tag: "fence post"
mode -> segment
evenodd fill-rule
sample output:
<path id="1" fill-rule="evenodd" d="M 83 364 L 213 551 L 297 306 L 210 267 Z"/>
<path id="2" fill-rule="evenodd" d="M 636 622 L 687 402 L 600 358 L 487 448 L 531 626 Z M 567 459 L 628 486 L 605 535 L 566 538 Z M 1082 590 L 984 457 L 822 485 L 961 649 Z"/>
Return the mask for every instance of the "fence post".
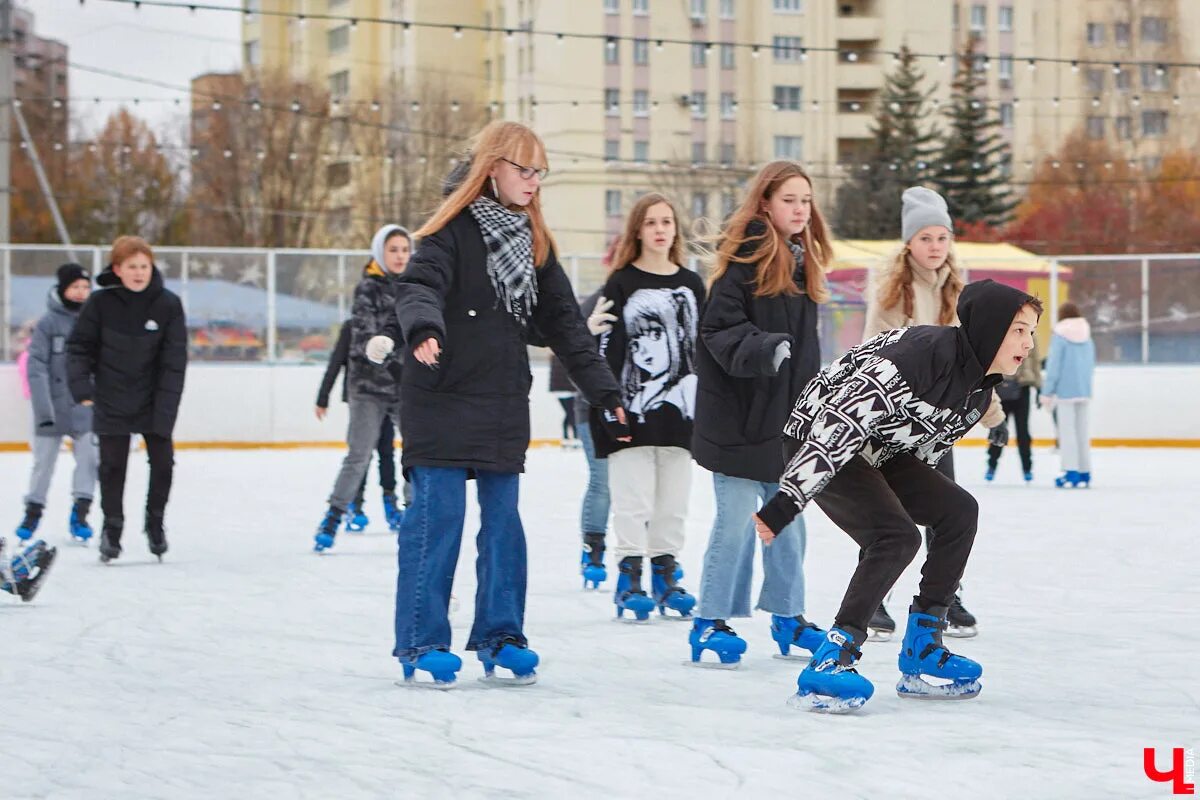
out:
<path id="1" fill-rule="evenodd" d="M 571 269 L 570 277 L 572 286 L 577 295 L 579 292 L 579 255 L 573 254 L 570 259 Z"/>
<path id="2" fill-rule="evenodd" d="M 93 283 L 100 273 L 103 267 L 101 249 L 98 247 L 92 247 L 92 277 Z"/>
<path id="3" fill-rule="evenodd" d="M 267 252 L 267 306 L 266 335 L 267 361 L 272 364 L 276 358 L 276 345 L 277 341 L 276 324 L 276 253 L 273 249 Z"/>
<path id="4" fill-rule="evenodd" d="M 189 283 L 189 259 L 190 251 L 185 250 L 181 255 L 181 259 L 180 266 L 181 272 L 180 276 L 182 300 L 185 315 L 189 313 L 188 287 Z"/>
<path id="5" fill-rule="evenodd" d="M 1144 257 L 1141 261 L 1141 359 L 1143 364 L 1149 363 L 1149 282 L 1150 278 L 1149 265 L 1149 259 Z"/>
<path id="6" fill-rule="evenodd" d="M 337 289 L 338 317 L 339 325 L 346 319 L 345 296 L 345 253 L 339 253 L 337 261 Z"/>
<path id="7" fill-rule="evenodd" d="M 2 335 L 2 350 L 5 361 L 13 359 L 10 340 L 12 323 L 11 314 L 12 281 L 11 260 L 11 248 L 5 245 L 3 253 L 2 268 L 3 288 L 2 309 L 0 309 L 0 320 L 3 324 Z"/>
<path id="8" fill-rule="evenodd" d="M 1049 286 L 1050 297 L 1048 301 L 1049 303 L 1051 330 L 1058 320 L 1059 274 L 1058 275 L 1059 263 L 1056 259 L 1051 259 L 1050 265 Z"/>

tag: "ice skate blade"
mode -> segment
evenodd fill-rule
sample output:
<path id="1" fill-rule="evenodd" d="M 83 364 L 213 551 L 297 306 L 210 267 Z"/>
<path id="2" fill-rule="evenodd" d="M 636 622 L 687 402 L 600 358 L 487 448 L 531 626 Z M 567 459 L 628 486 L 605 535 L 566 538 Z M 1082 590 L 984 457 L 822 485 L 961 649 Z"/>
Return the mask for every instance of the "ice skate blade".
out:
<path id="1" fill-rule="evenodd" d="M 643 620 L 636 617 L 615 616 L 613 619 L 614 622 L 621 623 L 628 625 L 637 625 L 642 626 L 649 625 L 651 621 L 648 614 Z"/>
<path id="2" fill-rule="evenodd" d="M 953 638 L 972 638 L 978 635 L 976 626 L 949 626 L 943 635 Z"/>
<path id="3" fill-rule="evenodd" d="M 962 682 L 952 682 L 942 685 L 931 684 L 918 675 L 903 675 L 895 688 L 899 697 L 911 699 L 934 700 L 960 700 L 974 698 L 980 693 L 982 687 L 978 680 L 974 680 Z"/>
<path id="4" fill-rule="evenodd" d="M 812 693 L 804 694 L 797 692 L 788 699 L 787 705 L 794 709 L 818 713 L 835 714 L 845 714 L 856 710 L 865 704 L 866 698 L 859 697 L 849 698 L 839 698 Z"/>
<path id="5" fill-rule="evenodd" d="M 726 663 L 718 661 L 704 661 L 706 660 L 693 661 L 689 659 L 682 662 L 684 665 L 696 668 L 731 671 L 729 670 L 738 670 L 741 666 L 740 660 L 734 662 Z"/>
<path id="6" fill-rule="evenodd" d="M 395 685 L 405 688 L 422 689 L 445 691 L 457 687 L 457 681 L 418 681 L 415 677 L 394 681 Z"/>
<path id="7" fill-rule="evenodd" d="M 869 628 L 867 642 L 886 642 L 891 640 L 893 635 L 892 632 L 883 631 L 879 631 Z"/>
<path id="8" fill-rule="evenodd" d="M 660 610 L 658 617 L 660 619 L 675 622 L 694 622 L 694 618 L 690 613 L 687 615 L 671 615 Z"/>
<path id="9" fill-rule="evenodd" d="M 800 648 L 799 651 L 790 653 L 786 655 L 779 653 L 773 654 L 773 658 L 778 660 L 808 663 L 812 661 L 812 654 Z"/>
<path id="10" fill-rule="evenodd" d="M 534 685 L 537 681 L 537 675 L 535 671 L 527 675 L 509 677 L 493 674 L 486 674 L 478 679 L 480 683 L 489 688 L 502 688 Z"/>

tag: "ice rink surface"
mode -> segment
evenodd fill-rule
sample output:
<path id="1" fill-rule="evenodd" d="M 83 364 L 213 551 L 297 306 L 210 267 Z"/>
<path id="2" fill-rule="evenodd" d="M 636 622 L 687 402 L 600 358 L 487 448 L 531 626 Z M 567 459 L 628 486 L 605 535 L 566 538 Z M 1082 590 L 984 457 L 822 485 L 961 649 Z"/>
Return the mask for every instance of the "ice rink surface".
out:
<path id="1" fill-rule="evenodd" d="M 1092 490 L 1055 490 L 1056 456 L 1035 453 L 1036 484 L 1021 486 L 1015 452 L 1007 452 L 995 484 L 983 483 L 983 450 L 957 451 L 959 479 L 980 499 L 983 520 L 966 578 L 965 603 L 980 619 L 980 636 L 948 644 L 984 664 L 983 693 L 974 701 L 937 703 L 899 699 L 895 694 L 897 641 L 867 644 L 860 671 L 876 684 L 876 696 L 856 715 L 832 718 L 787 708 L 802 663 L 774 659 L 766 613 L 731 623 L 750 645 L 739 671 L 685 667 L 688 624 L 657 619 L 648 627 L 613 623 L 612 576 L 599 593 L 580 591 L 578 513 L 586 466 L 579 450 L 531 450 L 521 501 L 531 559 L 526 632 L 543 661 L 535 687 L 490 689 L 477 682 L 481 667 L 461 649 L 472 620 L 474 514 L 470 514 L 455 591 L 454 648 L 465 660 L 458 689 L 444 693 L 396 687 L 401 670 L 391 657 L 396 544 L 382 522 L 378 488 L 367 493 L 372 523 L 365 535 L 342 534 L 330 555 L 316 556 L 310 545 L 342 453 L 334 451 L 181 451 L 167 519 L 171 549 L 163 565 L 152 562 L 139 524 L 130 524 L 120 561 L 102 567 L 95 550 L 66 543 L 70 457 L 62 458 L 40 535 L 61 548 L 56 570 L 34 604 L 0 596 L 0 693 L 5 711 L 0 731 L 0 798 L 79 798 L 550 798 L 1156 798 L 1171 794 L 1143 774 L 1143 748 L 1189 748 L 1200 744 L 1200 520 L 1195 500 L 1197 456 L 1186 450 L 1097 450 Z M 828 627 L 856 558 L 851 541 L 814 509 L 808 512 L 808 617 Z M 711 478 L 696 468 L 683 585 L 695 591 L 712 516 Z M 11 543 L 30 466 L 29 454 L 0 454 L 1 496 Z M 126 517 L 139 522 L 147 475 L 144 459 L 131 459 Z M 898 583 L 891 610 L 900 622 L 918 578 L 919 558 Z"/>

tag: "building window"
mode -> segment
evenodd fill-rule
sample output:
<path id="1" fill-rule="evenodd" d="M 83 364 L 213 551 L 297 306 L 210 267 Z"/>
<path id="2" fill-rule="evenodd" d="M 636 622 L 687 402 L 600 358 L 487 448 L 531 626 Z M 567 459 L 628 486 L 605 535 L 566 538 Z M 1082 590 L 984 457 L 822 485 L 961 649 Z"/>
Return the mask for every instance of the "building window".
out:
<path id="1" fill-rule="evenodd" d="M 1132 88 L 1132 78 L 1133 74 L 1131 69 L 1123 69 L 1115 75 L 1115 85 L 1117 90 L 1127 91 Z"/>
<path id="2" fill-rule="evenodd" d="M 326 169 L 326 182 L 329 189 L 337 189 L 345 186 L 349 184 L 351 180 L 351 165 L 347 162 L 339 162 L 328 165 Z"/>
<path id="3" fill-rule="evenodd" d="M 633 42 L 633 59 L 635 64 L 640 65 L 645 65 L 649 63 L 649 41 L 640 39 Z"/>
<path id="4" fill-rule="evenodd" d="M 1001 86 L 1007 87 L 1011 86 L 1013 77 L 1013 57 L 1009 55 L 1003 55 L 998 58 L 998 76 Z"/>
<path id="5" fill-rule="evenodd" d="M 999 6 L 997 24 L 1000 32 L 1013 32 L 1014 11 L 1012 6 Z"/>
<path id="6" fill-rule="evenodd" d="M 704 192 L 695 192 L 692 196 L 691 208 L 692 216 L 695 219 L 706 217 L 708 213 L 708 195 Z"/>
<path id="7" fill-rule="evenodd" d="M 1164 136 L 1167 132 L 1167 112 L 1160 110 L 1147 110 L 1142 112 L 1142 131 L 1144 136 Z"/>
<path id="8" fill-rule="evenodd" d="M 327 34 L 327 47 L 330 55 L 336 55 L 346 52 L 349 48 L 349 43 L 350 29 L 349 25 L 343 25 L 329 30 Z"/>
<path id="9" fill-rule="evenodd" d="M 1105 118 L 1101 116 L 1088 116 L 1086 124 L 1086 129 L 1088 138 L 1093 139 L 1103 139 L 1105 135 Z"/>
<path id="10" fill-rule="evenodd" d="M 649 0 L 633 0 L 633 13 L 636 15 L 648 15 L 649 11 Z"/>
<path id="11" fill-rule="evenodd" d="M 619 140 L 613 139 L 609 139 L 605 141 L 605 161 L 614 161 L 618 160 L 620 155 L 619 150 Z"/>
<path id="12" fill-rule="evenodd" d="M 1114 43 L 1119 46 L 1129 46 L 1131 38 L 1131 27 L 1129 23 L 1114 23 Z"/>
<path id="13" fill-rule="evenodd" d="M 733 214 L 737 207 L 738 199 L 736 192 L 728 190 L 721 192 L 721 210 L 722 218 L 726 218 Z"/>
<path id="14" fill-rule="evenodd" d="M 735 145 L 732 143 L 721 143 L 719 146 L 719 160 L 722 165 L 732 165 L 735 158 Z"/>
<path id="15" fill-rule="evenodd" d="M 346 69 L 329 75 L 329 91 L 332 98 L 343 98 L 349 96 L 350 86 L 350 73 Z"/>
<path id="16" fill-rule="evenodd" d="M 707 115 L 707 96 L 705 91 L 693 91 L 691 98 L 691 109 L 693 118 L 705 118 Z"/>
<path id="17" fill-rule="evenodd" d="M 1086 35 L 1087 43 L 1092 46 L 1102 46 L 1105 41 L 1105 26 L 1101 23 L 1087 23 L 1086 30 Z"/>
<path id="18" fill-rule="evenodd" d="M 703 20 L 707 15 L 706 0 L 690 0 L 690 16 L 694 19 Z"/>
<path id="19" fill-rule="evenodd" d="M 720 52 L 721 68 L 727 70 L 731 70 L 735 68 L 735 50 L 734 45 L 726 43 L 720 44 Z"/>
<path id="20" fill-rule="evenodd" d="M 773 51 L 775 61 L 784 62 L 797 62 L 801 60 L 802 41 L 802 37 L 794 36 L 773 36 Z"/>
<path id="21" fill-rule="evenodd" d="M 705 43 L 701 42 L 693 42 L 691 46 L 691 62 L 693 67 L 705 67 L 707 64 L 707 47 Z"/>
<path id="22" fill-rule="evenodd" d="M 245 67 L 258 67 L 261 63 L 261 43 L 257 40 L 252 40 L 245 43 L 243 47 L 243 55 Z"/>
<path id="23" fill-rule="evenodd" d="M 706 143 L 702 141 L 694 141 L 692 144 L 692 162 L 698 164 L 704 163 L 707 157 L 706 150 Z"/>
<path id="24" fill-rule="evenodd" d="M 633 108 L 634 116 L 639 117 L 643 117 L 649 115 L 649 107 L 648 90 L 643 90 L 639 89 L 634 91 Z"/>
<path id="25" fill-rule="evenodd" d="M 605 64 L 619 64 L 619 41 L 615 39 L 609 39 L 605 45 Z"/>
<path id="26" fill-rule="evenodd" d="M 803 0 L 773 0 L 773 10 L 777 13 L 802 13 L 803 9 Z"/>
<path id="27" fill-rule="evenodd" d="M 1105 74 L 1103 69 L 1088 69 L 1085 74 L 1087 89 L 1091 94 L 1095 95 L 1104 91 L 1104 80 Z"/>
<path id="28" fill-rule="evenodd" d="M 1143 171 L 1149 174 L 1157 173 L 1161 167 L 1162 161 L 1161 157 L 1151 156 L 1147 156 L 1142 159 L 1142 165 Z"/>
<path id="29" fill-rule="evenodd" d="M 734 8 L 734 0 L 720 0 L 719 12 L 721 19 L 735 19 Z"/>
<path id="30" fill-rule="evenodd" d="M 774 136 L 774 157 L 777 159 L 784 159 L 798 161 L 802 160 L 803 144 L 803 138 L 799 136 Z"/>
<path id="31" fill-rule="evenodd" d="M 720 98 L 720 110 L 722 119 L 730 119 L 735 117 L 735 107 L 736 103 L 734 93 L 730 92 L 722 92 Z"/>
<path id="32" fill-rule="evenodd" d="M 634 160 L 641 163 L 645 163 L 649 161 L 649 145 L 648 141 L 640 140 L 635 140 L 634 145 Z"/>
<path id="33" fill-rule="evenodd" d="M 1010 129 L 1013 127 L 1014 113 L 1013 104 L 1010 102 L 1004 102 L 999 104 L 999 112 L 1000 122 L 1003 128 Z"/>
<path id="34" fill-rule="evenodd" d="M 1128 116 L 1120 116 L 1115 119 L 1115 133 L 1118 139 L 1124 140 L 1128 140 L 1132 138 L 1132 119 Z"/>
<path id="35" fill-rule="evenodd" d="M 1167 40 L 1167 19 L 1159 17 L 1143 17 L 1141 20 L 1141 39 L 1144 42 L 1157 43 L 1165 43 Z"/>
<path id="36" fill-rule="evenodd" d="M 970 29 L 974 32 L 983 32 L 986 28 L 987 6 L 980 4 L 975 4 L 971 6 L 970 17 Z"/>
<path id="37" fill-rule="evenodd" d="M 1152 91 L 1165 91 L 1169 89 L 1168 76 L 1164 70 L 1160 75 L 1158 65 L 1142 63 L 1141 66 L 1141 81 L 1144 89 Z"/>
<path id="38" fill-rule="evenodd" d="M 606 216 L 612 217 L 621 215 L 621 192 L 618 190 L 609 189 L 605 191 L 605 210 Z"/>
<path id="39" fill-rule="evenodd" d="M 612 116 L 619 116 L 619 110 L 620 98 L 618 89 L 604 89 L 604 104 L 606 114 Z"/>
<path id="40" fill-rule="evenodd" d="M 803 98 L 802 97 L 802 87 L 798 86 L 785 86 L 775 85 L 773 93 L 773 100 L 775 108 L 779 110 L 783 110 L 798 111 L 802 109 Z"/>
<path id="41" fill-rule="evenodd" d="M 619 14 L 619 0 L 604 0 L 604 9 L 607 14 Z"/>

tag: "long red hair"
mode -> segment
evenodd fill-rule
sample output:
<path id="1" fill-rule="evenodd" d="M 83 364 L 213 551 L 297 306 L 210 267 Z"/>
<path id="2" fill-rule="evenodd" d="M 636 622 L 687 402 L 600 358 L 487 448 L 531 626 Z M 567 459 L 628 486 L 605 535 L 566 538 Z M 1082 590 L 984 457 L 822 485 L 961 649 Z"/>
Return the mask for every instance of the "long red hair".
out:
<path id="1" fill-rule="evenodd" d="M 763 206 L 786 181 L 794 177 L 804 178 L 812 187 L 812 181 L 800 165 L 791 161 L 774 161 L 760 169 L 744 199 L 722 228 L 714 265 L 710 275 L 710 285 L 722 276 L 731 262 L 757 265 L 755 296 L 772 296 L 800 293 L 793 278 L 795 261 L 787 242 L 771 223 Z M 809 221 L 804 230 L 793 239 L 802 243 L 805 249 L 805 292 L 815 303 L 826 303 L 830 296 L 825 277 L 825 270 L 832 257 L 832 246 L 828 228 L 814 198 Z M 753 247 L 748 255 L 737 255 L 748 242 Z M 766 228 L 761 233 L 751 232 L 750 227 Z M 760 226 L 750 226 L 756 220 Z"/>
<path id="2" fill-rule="evenodd" d="M 418 239 L 439 231 L 484 192 L 491 170 L 500 162 L 506 159 L 515 163 L 535 167 L 548 168 L 544 143 L 532 129 L 517 122 L 493 121 L 483 128 L 473 139 L 470 149 L 471 166 L 461 183 L 443 201 L 428 220 L 413 234 Z M 541 267 L 555 249 L 555 244 L 544 218 L 540 203 L 540 190 L 526 207 L 511 207 L 511 210 L 525 212 L 530 217 L 535 266 Z"/>

